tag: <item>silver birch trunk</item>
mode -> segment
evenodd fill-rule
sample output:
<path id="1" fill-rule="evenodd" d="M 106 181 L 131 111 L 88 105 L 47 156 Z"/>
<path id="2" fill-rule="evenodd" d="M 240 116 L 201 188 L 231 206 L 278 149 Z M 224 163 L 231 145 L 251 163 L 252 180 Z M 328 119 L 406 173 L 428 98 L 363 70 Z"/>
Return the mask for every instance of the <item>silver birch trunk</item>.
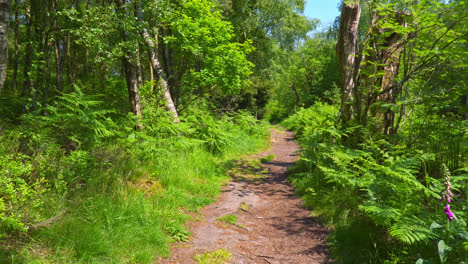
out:
<path id="1" fill-rule="evenodd" d="M 156 45 L 146 29 L 143 29 L 143 36 L 146 43 L 150 48 L 150 53 L 151 57 L 150 59 L 152 66 L 156 73 L 161 78 L 160 82 L 164 90 L 164 94 L 166 101 L 166 107 L 168 111 L 172 112 L 175 121 L 179 123 L 178 113 L 171 95 L 168 84 L 168 79 L 157 57 L 157 49 Z"/>

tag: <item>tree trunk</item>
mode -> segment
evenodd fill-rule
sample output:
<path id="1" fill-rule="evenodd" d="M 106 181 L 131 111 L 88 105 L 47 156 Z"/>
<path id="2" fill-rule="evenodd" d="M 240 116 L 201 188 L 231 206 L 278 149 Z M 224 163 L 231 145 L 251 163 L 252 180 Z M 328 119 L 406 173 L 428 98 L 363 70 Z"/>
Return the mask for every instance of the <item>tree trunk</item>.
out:
<path id="1" fill-rule="evenodd" d="M 47 9 L 47 2 L 42 1 L 38 0 L 32 0 L 31 11 L 31 15 L 34 19 L 33 18 L 34 24 L 34 35 L 35 43 L 37 43 L 36 52 L 36 59 L 34 62 L 35 85 L 34 87 L 32 107 L 33 109 L 37 109 L 40 105 L 42 101 L 41 98 L 45 91 L 46 87 L 45 73 L 46 71 L 46 53 L 48 38 L 46 27 L 47 19 L 46 21 Z"/>
<path id="2" fill-rule="evenodd" d="M 56 87 L 58 91 L 63 91 L 63 74 L 65 57 L 64 44 L 64 42 L 59 40 L 55 40 L 54 43 L 55 58 L 56 64 Z"/>
<path id="3" fill-rule="evenodd" d="M 8 62 L 8 36 L 9 20 L 9 16 L 10 0 L 0 0 L 0 95 L 3 88 L 5 82 Z"/>
<path id="4" fill-rule="evenodd" d="M 12 81 L 12 90 L 16 90 L 17 86 L 17 80 L 19 65 L 19 43 L 18 45 L 19 37 L 19 0 L 15 0 L 15 14 L 14 18 L 15 22 L 14 35 L 15 33 L 14 40 L 14 52 L 15 56 L 14 61 Z"/>
<path id="5" fill-rule="evenodd" d="M 162 46 L 164 57 L 164 63 L 167 75 L 167 76 L 171 76 L 172 74 L 170 59 L 169 52 L 169 47 L 162 40 Z M 161 32 L 163 40 L 164 39 L 166 38 L 166 29 L 163 27 L 161 27 Z"/>
<path id="6" fill-rule="evenodd" d="M 358 52 L 357 34 L 361 10 L 361 5 L 357 2 L 355 3 L 343 3 L 341 9 L 340 25 L 339 30 L 338 40 L 336 48 L 338 59 L 340 64 L 341 84 L 341 104 L 340 115 L 341 123 L 345 124 L 353 118 L 353 100 L 355 100 L 355 92 L 356 86 L 355 82 L 356 56 Z"/>
<path id="7" fill-rule="evenodd" d="M 21 95 L 23 98 L 30 96 L 30 91 L 33 85 L 33 82 L 31 78 L 30 72 L 32 68 L 32 62 L 34 50 L 33 49 L 32 41 L 34 37 L 32 30 L 33 24 L 31 14 L 31 4 L 28 0 L 25 13 L 26 22 L 27 34 L 29 41 L 26 42 L 25 55 L 24 60 L 25 58 L 24 71 L 24 80 L 23 87 Z M 26 110 L 26 105 L 23 105 L 23 112 L 27 111 Z"/>
<path id="8" fill-rule="evenodd" d="M 56 88 L 59 92 L 63 91 L 63 71 L 65 58 L 64 47 L 64 41 L 58 36 L 57 31 L 56 33 L 58 27 L 57 24 L 57 16 L 56 18 L 57 10 L 57 0 L 52 0 L 52 4 L 53 16 L 52 26 L 57 35 L 55 35 L 54 46 L 54 50 L 56 69 Z"/>
<path id="9" fill-rule="evenodd" d="M 47 104 L 47 100 L 49 96 L 49 86 L 51 74 L 50 65 L 51 58 L 50 60 L 51 50 L 51 44 L 49 41 L 49 35 L 50 34 L 46 33 L 44 44 L 45 65 L 43 72 L 44 87 L 42 95 L 42 107 L 44 111 Z"/>
<path id="10" fill-rule="evenodd" d="M 465 95 L 465 107 L 468 107 L 468 95 Z M 468 112 L 465 112 L 464 117 L 465 120 L 468 120 Z"/>
<path id="11" fill-rule="evenodd" d="M 177 110 L 172 99 L 168 84 L 168 79 L 157 57 L 157 49 L 156 45 L 151 37 L 145 28 L 143 30 L 143 36 L 147 44 L 150 48 L 150 53 L 151 57 L 150 59 L 152 66 L 156 73 L 161 78 L 160 82 L 164 90 L 164 94 L 166 101 L 166 106 L 168 110 L 173 113 L 174 121 L 179 122 Z"/>
<path id="12" fill-rule="evenodd" d="M 127 85 L 129 97 L 129 99 L 132 111 L 136 116 L 141 117 L 142 117 L 141 101 L 140 100 L 138 88 L 139 86 L 137 68 L 127 57 L 123 59 L 124 61 L 124 67 Z"/>
<path id="13" fill-rule="evenodd" d="M 138 88 L 139 88 L 138 75 L 138 70 L 136 66 L 132 61 L 134 55 L 131 51 L 127 50 L 123 60 L 124 73 L 125 73 L 130 104 L 132 112 L 137 116 L 141 118 L 142 116 L 141 102 L 140 100 Z M 123 16 L 125 13 L 124 6 L 125 0 L 115 0 L 117 8 L 121 11 Z M 127 33 L 122 27 L 121 32 L 123 41 L 126 41 L 128 38 Z"/>
<path id="14" fill-rule="evenodd" d="M 297 106 L 301 106 L 301 102 L 300 97 L 296 88 L 294 84 L 293 85 L 292 83 L 291 88 L 293 91 L 296 97 L 296 100 Z"/>
<path id="15" fill-rule="evenodd" d="M 381 94 L 378 99 L 388 104 L 395 104 L 397 96 L 402 91 L 399 91 L 397 86 L 394 81 L 399 69 L 401 54 L 403 50 L 405 39 L 403 35 L 395 32 L 388 37 L 384 39 L 381 56 L 381 63 L 385 65 L 383 69 L 384 73 L 381 83 Z M 395 112 L 389 108 L 383 111 L 383 128 L 384 134 L 393 134 L 395 131 L 394 126 Z M 390 18 L 390 21 L 396 20 L 399 25 L 406 27 L 406 20 L 405 18 L 406 14 L 395 12 L 397 13 L 391 13 L 390 17 L 378 17 L 377 20 L 385 22 L 386 19 Z M 377 28 L 377 32 L 382 36 L 389 29 L 383 28 Z"/>
<path id="16" fill-rule="evenodd" d="M 85 49 L 85 55 L 84 76 L 87 77 L 89 73 L 89 49 L 87 46 Z M 90 5 L 90 0 L 87 0 L 86 5 L 86 13 L 89 9 Z"/>
<path id="17" fill-rule="evenodd" d="M 149 66 L 150 70 L 150 75 L 151 89 L 151 93 L 153 93 L 154 85 L 153 86 L 154 76 L 154 71 L 151 61 Z"/>
<path id="18" fill-rule="evenodd" d="M 74 89 L 74 84 L 76 83 L 77 71 L 77 62 L 76 62 L 78 55 L 77 57 L 76 49 L 77 51 L 76 45 L 70 33 L 67 33 L 66 37 L 66 48 L 67 68 L 68 78 L 70 86 Z"/>
<path id="19" fill-rule="evenodd" d="M 137 49 L 136 52 L 136 65 L 138 85 L 141 86 L 144 84 L 143 72 L 142 69 L 141 64 L 140 49 Z"/>

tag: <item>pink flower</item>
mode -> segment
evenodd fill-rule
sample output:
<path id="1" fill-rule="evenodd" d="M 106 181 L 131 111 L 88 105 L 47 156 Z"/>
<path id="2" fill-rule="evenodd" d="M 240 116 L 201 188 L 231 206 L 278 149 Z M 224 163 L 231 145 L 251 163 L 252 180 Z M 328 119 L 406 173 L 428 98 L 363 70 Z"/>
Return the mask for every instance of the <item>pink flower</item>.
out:
<path id="1" fill-rule="evenodd" d="M 448 217 L 449 221 L 453 221 L 451 220 L 455 217 L 454 216 L 450 209 L 450 206 L 447 204 L 445 207 L 444 213 L 445 211 L 445 213 Z"/>
<path id="2" fill-rule="evenodd" d="M 447 201 L 447 203 L 445 207 L 444 212 L 447 216 L 449 221 L 452 221 L 455 217 L 453 213 L 450 209 L 449 203 L 451 203 L 451 197 L 455 197 L 454 196 L 451 191 L 452 186 L 450 182 L 450 174 L 448 170 L 444 164 L 443 166 L 445 173 L 445 189 L 442 194 L 442 199 L 445 201 Z"/>

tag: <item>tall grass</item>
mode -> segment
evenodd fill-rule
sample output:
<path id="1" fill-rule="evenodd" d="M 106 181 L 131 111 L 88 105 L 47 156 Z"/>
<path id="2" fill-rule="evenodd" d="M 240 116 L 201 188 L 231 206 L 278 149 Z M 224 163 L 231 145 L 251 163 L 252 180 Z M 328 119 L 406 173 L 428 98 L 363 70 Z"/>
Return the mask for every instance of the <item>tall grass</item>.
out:
<path id="1" fill-rule="evenodd" d="M 16 215 L 15 221 L 26 228 L 12 228 L 4 218 L 0 219 L 0 231 L 5 235 L 0 241 L 0 263 L 151 263 L 159 256 L 169 256 L 169 243 L 188 239 L 189 234 L 184 225 L 199 209 L 213 201 L 219 194 L 221 186 L 229 180 L 226 171 L 239 155 L 255 151 L 266 144 L 267 126 L 245 113 L 239 113 L 219 118 L 200 111 L 195 115 L 182 117 L 182 122 L 178 124 L 171 122 L 170 116 L 154 107 L 147 107 L 144 120 L 135 120 L 116 111 L 103 109 L 97 98 L 89 98 L 79 91 L 64 96 L 60 102 L 49 109 L 50 115 L 44 117 L 31 115 L 24 118 L 21 136 L 12 136 L 19 133 L 13 126 L 0 135 L 2 142 L 8 142 L 0 151 L 1 155 L 24 155 L 27 162 L 19 164 L 10 159 L 10 167 L 31 166 L 30 170 L 7 175 L 12 180 L 23 179 L 28 187 L 39 175 L 44 181 L 39 192 L 33 192 L 35 199 L 40 202 L 40 209 L 26 203 L 22 204 L 7 197 L 7 204 L 18 204 L 13 207 L 0 208 L 2 217 Z M 22 217 L 26 208 L 34 213 L 36 217 Z M 133 129 L 135 121 L 146 127 L 141 130 Z M 39 228 L 30 228 L 39 223 Z M 21 186 L 12 184 L 13 189 Z"/>

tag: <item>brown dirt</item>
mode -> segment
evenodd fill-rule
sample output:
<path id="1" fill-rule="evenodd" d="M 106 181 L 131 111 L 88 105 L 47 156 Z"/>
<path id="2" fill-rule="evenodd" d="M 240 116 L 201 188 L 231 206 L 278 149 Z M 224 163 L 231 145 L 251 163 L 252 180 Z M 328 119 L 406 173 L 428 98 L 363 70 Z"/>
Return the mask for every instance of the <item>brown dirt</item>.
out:
<path id="1" fill-rule="evenodd" d="M 271 149 L 240 162 L 231 172 L 233 179 L 224 189 L 218 201 L 206 207 L 201 210 L 202 221 L 191 222 L 189 228 L 193 235 L 189 241 L 174 245 L 171 257 L 160 262 L 163 263 L 194 263 L 194 255 L 225 248 L 233 254 L 229 262 L 237 264 L 248 263 L 264 263 L 269 264 L 278 263 L 311 264 L 328 262 L 328 250 L 325 242 L 328 232 L 303 206 L 301 200 L 294 196 L 294 191 L 287 180 L 287 168 L 295 163 L 298 158 L 297 152 L 299 147 L 293 140 L 295 134 L 271 129 Z M 231 214 L 237 215 L 237 223 L 233 224 L 222 222 L 216 219 Z M 266 162 L 260 165 L 257 160 L 273 153 L 276 157 L 270 162 Z"/>

